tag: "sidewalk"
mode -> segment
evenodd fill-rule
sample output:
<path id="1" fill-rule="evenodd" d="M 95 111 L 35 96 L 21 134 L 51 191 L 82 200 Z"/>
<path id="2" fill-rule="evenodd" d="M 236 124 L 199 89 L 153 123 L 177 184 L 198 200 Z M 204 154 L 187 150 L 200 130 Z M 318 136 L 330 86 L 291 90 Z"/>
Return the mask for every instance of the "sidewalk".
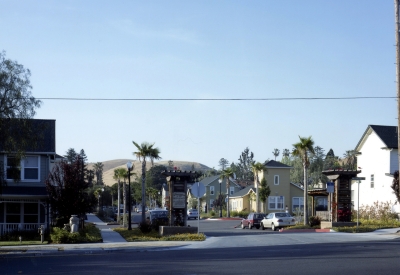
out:
<path id="1" fill-rule="evenodd" d="M 107 223 L 104 222 L 99 219 L 96 215 L 92 214 L 87 214 L 87 222 L 91 222 L 95 224 L 101 231 L 102 239 L 103 239 L 103 243 L 127 243 L 127 241 L 118 233 L 114 231 L 110 228 L 104 229 L 105 228 L 102 229 L 98 226 L 107 226 Z"/>

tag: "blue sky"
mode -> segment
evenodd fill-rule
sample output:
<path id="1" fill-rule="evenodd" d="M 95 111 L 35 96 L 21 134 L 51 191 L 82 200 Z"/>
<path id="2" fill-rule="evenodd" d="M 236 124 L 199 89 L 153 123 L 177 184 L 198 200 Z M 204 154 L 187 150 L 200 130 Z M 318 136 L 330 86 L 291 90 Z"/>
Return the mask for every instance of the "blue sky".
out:
<path id="1" fill-rule="evenodd" d="M 394 9 L 393 1 L 372 0 L 334 1 L 307 0 L 299 1 L 160 1 L 24 1 L 0 0 L 0 49 L 5 51 L 8 58 L 15 60 L 31 70 L 34 97 L 41 98 L 173 99 L 291 98 L 391 97 L 396 96 Z M 326 154 L 331 147 L 340 158 L 345 151 L 354 148 L 369 124 L 397 125 L 396 100 L 391 99 L 324 100 L 212 101 L 96 101 L 44 100 L 35 118 L 56 119 L 57 135 L 56 147 L 59 154 L 64 154 L 68 148 L 84 149 L 91 162 L 133 157 L 132 152 L 136 150 L 131 142 L 154 142 L 160 149 L 163 160 L 195 161 L 217 168 L 219 159 L 225 158 L 236 163 L 241 152 L 247 147 L 254 152 L 256 161 L 273 160 L 272 149 L 292 149 L 292 144 L 298 142 L 298 136 L 312 136 L 316 145 L 325 149 Z"/>

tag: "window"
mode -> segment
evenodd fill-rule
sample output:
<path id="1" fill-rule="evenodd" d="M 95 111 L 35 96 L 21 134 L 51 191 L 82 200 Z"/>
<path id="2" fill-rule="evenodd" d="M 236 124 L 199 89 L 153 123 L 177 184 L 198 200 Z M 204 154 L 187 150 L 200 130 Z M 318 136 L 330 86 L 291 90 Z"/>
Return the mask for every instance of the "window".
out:
<path id="1" fill-rule="evenodd" d="M 210 202 L 210 208 L 215 207 L 213 205 L 213 201 L 215 200 L 211 199 Z"/>
<path id="2" fill-rule="evenodd" d="M 234 187 L 230 187 L 230 194 L 231 196 L 234 192 Z"/>
<path id="3" fill-rule="evenodd" d="M 274 210 L 282 210 L 284 206 L 284 197 L 282 196 L 270 196 L 269 198 L 268 196 L 269 209 Z"/>
<path id="4" fill-rule="evenodd" d="M 274 175 L 274 185 L 279 185 L 279 175 Z"/>
<path id="5" fill-rule="evenodd" d="M 214 195 L 214 186 L 210 186 L 210 195 Z"/>
<path id="6" fill-rule="evenodd" d="M 327 211 L 328 209 L 328 204 L 327 197 L 316 197 L 315 199 L 316 205 L 315 207 L 316 211 Z"/>
<path id="7" fill-rule="evenodd" d="M 15 157 L 11 156 L 7 156 L 6 161 L 6 177 L 9 181 L 15 178 L 19 178 L 22 180 L 39 180 L 39 164 L 40 160 L 39 156 L 27 156 L 18 164 L 16 161 Z"/>
<path id="8" fill-rule="evenodd" d="M 6 223 L 19 223 L 22 221 L 20 220 L 21 214 L 21 204 L 19 203 L 7 203 L 6 206 Z"/>
<path id="9" fill-rule="evenodd" d="M 292 200 L 292 212 L 295 213 L 300 211 L 301 212 L 303 211 L 304 207 L 304 198 L 302 197 L 293 197 Z"/>
<path id="10" fill-rule="evenodd" d="M 371 174 L 370 181 L 370 188 L 374 188 L 374 174 Z"/>
<path id="11" fill-rule="evenodd" d="M 24 223 L 38 223 L 38 204 L 36 203 L 25 203 L 24 206 Z"/>

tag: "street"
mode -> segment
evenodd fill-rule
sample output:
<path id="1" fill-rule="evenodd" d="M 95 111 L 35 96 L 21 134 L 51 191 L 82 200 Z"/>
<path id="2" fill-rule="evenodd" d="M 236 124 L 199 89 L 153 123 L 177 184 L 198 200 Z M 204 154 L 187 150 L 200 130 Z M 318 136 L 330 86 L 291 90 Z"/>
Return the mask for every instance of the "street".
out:
<path id="1" fill-rule="evenodd" d="M 0 258 L 1 274 L 125 274 L 236 274 L 270 274 L 332 274 L 352 275 L 357 274 L 373 274 L 398 275 L 400 268 L 400 252 L 399 241 L 395 241 L 361 242 L 355 242 L 327 244 L 313 244 L 247 247 L 182 250 L 173 250 L 134 252 L 125 251 L 114 252 L 110 251 L 98 254 L 74 254 L 63 256 L 59 254 L 46 256 L 28 257 L 18 257 Z"/>

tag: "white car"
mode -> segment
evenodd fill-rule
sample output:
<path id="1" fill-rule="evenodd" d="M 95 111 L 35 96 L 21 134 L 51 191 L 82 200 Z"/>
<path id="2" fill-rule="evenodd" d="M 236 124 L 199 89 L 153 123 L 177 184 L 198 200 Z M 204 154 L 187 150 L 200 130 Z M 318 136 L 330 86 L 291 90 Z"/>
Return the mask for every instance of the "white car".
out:
<path id="1" fill-rule="evenodd" d="M 289 213 L 283 212 L 277 212 L 273 213 L 270 213 L 261 221 L 260 226 L 263 231 L 266 228 L 270 228 L 274 231 L 280 228 L 295 225 L 296 223 L 295 219 Z"/>
<path id="2" fill-rule="evenodd" d="M 194 218 L 192 219 L 197 219 L 198 217 L 198 210 L 196 209 L 188 209 L 187 212 L 187 218 L 188 220 Z"/>

